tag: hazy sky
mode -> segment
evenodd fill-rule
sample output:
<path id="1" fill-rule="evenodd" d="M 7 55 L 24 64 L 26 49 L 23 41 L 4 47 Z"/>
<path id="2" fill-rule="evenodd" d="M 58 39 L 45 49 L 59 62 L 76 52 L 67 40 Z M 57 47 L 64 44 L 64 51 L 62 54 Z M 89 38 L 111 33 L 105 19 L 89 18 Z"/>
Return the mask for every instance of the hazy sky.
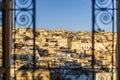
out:
<path id="1" fill-rule="evenodd" d="M 91 0 L 37 0 L 37 7 L 36 11 L 37 15 L 36 14 L 37 18 L 36 19 L 37 23 L 37 27 L 41 28 L 52 29 L 64 29 L 72 31 L 76 31 L 80 30 L 85 31 L 91 30 Z"/>
<path id="2" fill-rule="evenodd" d="M 37 5 L 36 8 L 37 8 L 36 11 L 37 16 L 36 20 L 37 26 L 38 28 L 53 29 L 64 29 L 72 31 L 91 31 L 92 23 L 91 25 L 92 21 L 92 0 L 36 0 Z M 108 25 L 104 25 L 100 22 L 98 21 L 102 18 L 99 17 L 98 18 L 99 14 L 98 14 L 96 18 L 96 20 L 98 24 L 101 29 L 105 29 L 105 31 L 110 31 L 112 30 L 112 26 L 111 25 L 113 24 Z M 113 18 L 109 18 L 109 20 L 111 19 Z M 104 20 L 105 18 L 105 17 L 103 18 Z"/>

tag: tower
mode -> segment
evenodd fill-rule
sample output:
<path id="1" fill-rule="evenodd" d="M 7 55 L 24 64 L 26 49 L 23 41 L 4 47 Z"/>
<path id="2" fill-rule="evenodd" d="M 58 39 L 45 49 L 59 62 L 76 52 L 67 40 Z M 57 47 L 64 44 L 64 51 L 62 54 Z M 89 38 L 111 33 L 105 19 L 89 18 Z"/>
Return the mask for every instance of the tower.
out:
<path id="1" fill-rule="evenodd" d="M 73 36 L 69 33 L 67 37 L 67 42 L 68 48 L 71 48 L 72 44 L 72 40 Z"/>

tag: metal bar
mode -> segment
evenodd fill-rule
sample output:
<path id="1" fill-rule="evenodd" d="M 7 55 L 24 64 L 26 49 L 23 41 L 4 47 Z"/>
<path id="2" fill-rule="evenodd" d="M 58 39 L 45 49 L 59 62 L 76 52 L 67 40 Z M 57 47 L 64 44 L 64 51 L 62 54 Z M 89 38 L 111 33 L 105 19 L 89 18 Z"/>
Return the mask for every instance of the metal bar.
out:
<path id="1" fill-rule="evenodd" d="M 113 71 L 114 67 L 114 61 L 115 63 L 114 58 L 115 58 L 114 55 L 115 54 L 114 51 L 114 10 L 112 10 L 112 15 L 113 13 L 112 20 L 112 80 L 114 80 L 114 75 Z M 112 5 L 113 3 L 112 7 L 114 8 L 114 0 L 112 0 Z"/>
<path id="2" fill-rule="evenodd" d="M 0 74 L 4 74 L 6 71 L 7 70 L 3 67 L 0 67 Z"/>
<path id="3" fill-rule="evenodd" d="M 3 9 L 4 4 L 1 2 L 0 5 L 0 9 Z"/>
<path id="4" fill-rule="evenodd" d="M 116 50 L 117 48 L 116 53 L 116 59 L 117 73 L 117 80 L 120 80 L 120 21 L 119 23 L 120 19 L 120 0 L 117 0 L 117 9 L 118 7 L 117 16 L 117 46 Z"/>
<path id="5" fill-rule="evenodd" d="M 30 8 L 32 9 L 28 9 L 24 8 L 26 9 L 22 8 L 18 9 L 13 8 L 8 10 L 19 11 L 30 11 L 34 9 Z"/>
<path id="6" fill-rule="evenodd" d="M 36 63 L 35 59 L 36 55 L 35 50 L 36 46 L 35 42 L 36 44 L 36 36 L 35 38 L 36 32 L 36 10 L 35 12 L 36 8 L 36 2 L 35 1 L 37 0 L 32 0 L 33 2 L 33 15 L 32 16 L 33 20 L 32 18 L 33 22 L 33 50 L 34 48 L 33 53 L 34 58 L 33 56 L 33 58 L 34 62 L 33 60 L 34 72 L 35 72 Z M 35 79 L 34 76 L 33 74 L 33 79 Z"/>
<path id="7" fill-rule="evenodd" d="M 108 10 L 120 10 L 117 8 L 95 8 L 95 10 L 102 10 L 100 11 L 105 10 L 105 11 Z M 112 2 L 112 4 L 113 4 L 113 3 Z"/>
<path id="8" fill-rule="evenodd" d="M 93 68 L 92 75 L 92 80 L 95 80 L 94 69 L 94 38 L 95 32 L 94 28 L 95 30 L 95 24 L 94 26 L 95 20 L 95 16 L 94 12 L 95 14 L 94 9 L 95 5 L 94 7 L 95 3 L 95 0 L 92 0 L 92 70 Z"/>
<path id="9" fill-rule="evenodd" d="M 11 21 L 12 21 L 9 9 L 11 5 L 12 6 L 11 4 L 10 6 L 10 0 L 4 0 L 3 3 L 4 1 L 3 15 L 3 35 L 2 33 L 3 38 L 2 43 L 3 41 L 3 67 L 5 67 L 6 71 L 3 77 L 4 80 L 10 80 L 10 60 L 11 46 Z"/>
<path id="10" fill-rule="evenodd" d="M 16 24 L 15 15 L 16 14 L 14 10 L 10 9 L 13 11 L 13 15 L 14 19 L 13 26 L 14 30 L 16 28 Z M 15 72 L 16 74 L 15 68 L 16 70 L 16 65 L 15 63 L 14 65 L 14 79 L 16 79 L 16 75 Z M 14 0 L 14 4 L 13 8 L 15 8 L 16 4 L 16 1 Z M 14 56 L 16 52 L 16 49 L 14 47 L 14 54 L 13 52 Z M 13 34 L 15 40 L 16 37 L 16 34 Z M 16 60 L 15 56 L 14 57 L 14 64 L 15 62 Z M 15 44 L 13 41 L 13 46 Z"/>

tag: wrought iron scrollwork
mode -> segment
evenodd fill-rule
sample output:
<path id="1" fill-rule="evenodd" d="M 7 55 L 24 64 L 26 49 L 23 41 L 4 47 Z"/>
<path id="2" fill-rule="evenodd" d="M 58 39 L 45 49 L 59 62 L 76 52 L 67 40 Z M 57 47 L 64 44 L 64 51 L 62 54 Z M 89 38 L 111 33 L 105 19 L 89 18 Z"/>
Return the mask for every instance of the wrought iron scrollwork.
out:
<path id="1" fill-rule="evenodd" d="M 18 5 L 15 5 L 19 8 L 30 8 L 28 7 L 32 6 L 32 0 L 16 0 L 16 4 Z"/>
<path id="2" fill-rule="evenodd" d="M 114 13 L 114 0 L 95 0 L 94 7 L 95 23 L 95 27 L 100 28 L 103 28 L 104 25 L 104 27 L 108 25 L 111 25 L 113 21 Z M 101 26 L 102 26 L 102 27 L 101 27 Z"/>
<path id="3" fill-rule="evenodd" d="M 33 21 L 33 17 L 34 13 L 33 10 L 34 12 L 33 5 L 34 0 L 15 0 L 14 3 L 14 9 L 15 7 L 14 12 L 15 21 L 14 21 L 16 26 L 21 27 L 26 27 L 24 28 L 31 27 L 32 27 L 33 22 L 31 21 Z"/>
<path id="4" fill-rule="evenodd" d="M 16 16 L 16 22 L 18 26 L 25 27 L 29 27 L 32 23 L 32 16 L 30 12 L 21 11 L 23 12 L 18 12 Z"/>
<path id="5" fill-rule="evenodd" d="M 113 20 L 113 16 L 111 12 L 109 11 L 98 11 L 100 12 L 96 13 L 95 20 L 95 30 L 97 28 L 102 29 L 100 28 L 105 28 L 107 26 L 112 24 Z"/>
<path id="6" fill-rule="evenodd" d="M 106 48 L 110 54 L 111 53 L 112 53 L 111 56 L 112 59 L 111 60 L 112 67 L 111 72 L 113 73 L 114 61 L 113 57 L 114 58 L 115 58 L 114 53 L 115 55 L 114 48 L 114 35 L 115 21 L 115 9 L 116 11 L 115 6 L 115 0 L 92 0 L 93 2 L 92 6 L 93 4 L 92 11 L 93 9 L 93 13 L 92 17 L 93 15 L 92 24 L 93 24 L 92 29 L 92 34 L 93 32 L 92 37 L 92 46 L 94 49 L 96 34 L 99 34 L 102 30 L 102 32 L 106 31 L 107 32 L 111 32 L 112 34 L 112 42 L 111 51 L 110 53 L 108 48 Z M 94 60 L 94 50 L 92 50 L 92 57 Z M 92 67 L 93 69 L 94 70 L 94 61 L 92 61 Z M 95 76 L 93 76 L 93 80 L 95 80 Z M 102 39 L 101 37 L 101 42 L 104 43 Z M 113 80 L 113 74 L 112 75 L 112 80 Z M 105 36 L 106 40 L 108 40 L 107 37 L 106 38 Z M 93 73 L 95 72 L 93 71 Z M 109 44 L 109 41 L 108 42 Z M 104 44 L 103 45 L 104 47 Z"/>
<path id="7" fill-rule="evenodd" d="M 111 7 L 112 3 L 112 0 L 95 0 L 95 5 L 100 8 L 106 8 Z"/>
<path id="8" fill-rule="evenodd" d="M 102 12 L 100 15 L 100 21 L 104 24 L 110 24 L 112 21 L 112 14 L 110 12 L 106 11 L 107 12 Z"/>
<path id="9" fill-rule="evenodd" d="M 24 29 L 23 32 L 21 31 L 23 34 L 19 36 L 22 37 L 19 39 L 22 39 L 29 34 L 29 31 L 27 30 L 30 30 L 31 38 L 33 43 L 31 47 L 33 50 L 32 52 L 31 50 L 32 56 L 31 63 L 29 63 L 33 66 L 35 66 L 35 1 L 37 0 L 14 0 L 13 4 L 13 8 L 11 9 L 13 13 L 13 19 L 14 17 L 13 22 L 13 26 L 15 27 L 13 27 L 15 31 L 16 33 L 16 31 L 19 32 L 19 29 Z M 14 67 L 14 73 L 19 70 L 16 70 L 17 67 L 16 66 L 16 60 L 17 60 L 15 56 L 17 54 L 15 53 L 19 53 L 15 50 L 17 49 L 14 45 L 14 53 L 13 51 L 14 57 L 14 64 L 15 62 Z M 19 44 L 21 41 L 18 39 L 17 38 L 16 34 L 13 33 L 14 37 L 14 40 Z M 24 53 L 20 52 L 21 54 L 21 56 L 27 53 L 27 54 L 30 52 L 27 52 L 28 50 L 26 47 L 23 52 Z M 26 43 L 22 42 L 22 46 L 28 47 L 26 45 L 30 43 Z M 21 67 L 21 68 L 23 71 L 27 69 L 23 66 L 24 68 Z M 33 67 L 33 74 L 35 70 Z M 22 51 L 22 47 L 20 47 L 19 50 L 21 49 Z M 14 78 L 16 77 L 16 74 L 15 73 Z M 14 42 L 13 44 L 15 44 Z"/>

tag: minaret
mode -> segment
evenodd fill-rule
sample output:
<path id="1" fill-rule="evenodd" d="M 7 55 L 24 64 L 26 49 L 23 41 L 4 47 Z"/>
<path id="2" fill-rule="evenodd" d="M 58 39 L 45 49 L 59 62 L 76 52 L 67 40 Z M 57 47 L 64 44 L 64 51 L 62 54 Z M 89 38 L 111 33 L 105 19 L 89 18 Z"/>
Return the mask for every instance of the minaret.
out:
<path id="1" fill-rule="evenodd" d="M 69 33 L 67 37 L 67 42 L 68 48 L 71 48 L 72 44 L 72 38 L 73 38 L 71 34 Z"/>

